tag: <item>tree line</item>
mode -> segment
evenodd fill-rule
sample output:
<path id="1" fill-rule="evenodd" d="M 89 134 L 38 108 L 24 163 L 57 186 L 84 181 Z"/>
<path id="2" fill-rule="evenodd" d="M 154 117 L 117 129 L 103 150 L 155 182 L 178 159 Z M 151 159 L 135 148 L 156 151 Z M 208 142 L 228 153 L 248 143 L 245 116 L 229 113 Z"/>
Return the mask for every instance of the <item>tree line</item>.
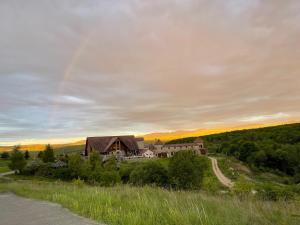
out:
<path id="1" fill-rule="evenodd" d="M 295 124 L 285 125 L 256 129 L 237 131 L 205 136 L 203 138 L 210 153 L 214 152 L 232 156 L 246 163 L 254 170 L 275 172 L 281 174 L 281 173 L 292 177 L 295 183 L 300 183 L 300 123 Z M 169 143 L 175 143 L 192 142 L 196 139 L 193 137 L 175 140 Z"/>

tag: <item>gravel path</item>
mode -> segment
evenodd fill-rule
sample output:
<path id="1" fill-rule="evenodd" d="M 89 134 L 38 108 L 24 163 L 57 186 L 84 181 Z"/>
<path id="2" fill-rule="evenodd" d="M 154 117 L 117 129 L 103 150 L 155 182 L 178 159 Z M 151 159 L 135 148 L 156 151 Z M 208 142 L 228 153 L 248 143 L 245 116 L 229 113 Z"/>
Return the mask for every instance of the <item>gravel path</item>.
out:
<path id="1" fill-rule="evenodd" d="M 47 202 L 34 200 L 30 199 L 22 198 L 12 194 L 0 194 L 0 224 L 3 225 L 101 225 L 99 224 L 84 218 L 76 215 L 72 213 L 68 210 L 61 207 L 60 205 Z"/>
<path id="2" fill-rule="evenodd" d="M 0 177 L 3 177 L 7 175 L 11 175 L 15 173 L 14 171 L 10 171 L 5 173 L 0 173 Z"/>
<path id="3" fill-rule="evenodd" d="M 213 170 L 216 176 L 221 183 L 225 186 L 229 188 L 232 188 L 234 184 L 229 178 L 225 177 L 225 176 L 221 171 L 218 166 L 218 162 L 217 161 L 215 158 L 209 157 L 211 159 L 212 163 Z"/>

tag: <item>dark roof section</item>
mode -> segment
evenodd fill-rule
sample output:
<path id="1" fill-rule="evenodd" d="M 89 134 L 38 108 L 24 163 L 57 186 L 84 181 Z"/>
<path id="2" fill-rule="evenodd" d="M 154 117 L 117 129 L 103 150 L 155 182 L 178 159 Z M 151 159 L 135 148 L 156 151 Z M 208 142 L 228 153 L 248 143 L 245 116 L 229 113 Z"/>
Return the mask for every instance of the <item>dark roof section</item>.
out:
<path id="1" fill-rule="evenodd" d="M 99 151 L 102 153 L 106 152 L 109 147 L 118 139 L 131 150 L 134 151 L 138 151 L 138 148 L 136 140 L 134 136 L 108 136 L 104 137 L 88 137 L 86 143 L 86 149 L 88 145 L 91 148 Z"/>
<path id="2" fill-rule="evenodd" d="M 140 142 L 144 141 L 144 138 L 143 137 L 138 137 L 134 139 L 138 142 Z"/>

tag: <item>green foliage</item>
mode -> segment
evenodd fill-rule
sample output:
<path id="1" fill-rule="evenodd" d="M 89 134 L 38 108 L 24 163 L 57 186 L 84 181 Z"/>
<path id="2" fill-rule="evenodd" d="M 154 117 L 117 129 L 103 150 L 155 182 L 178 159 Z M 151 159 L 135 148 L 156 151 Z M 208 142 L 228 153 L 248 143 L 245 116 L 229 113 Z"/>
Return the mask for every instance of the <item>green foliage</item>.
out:
<path id="1" fill-rule="evenodd" d="M 68 168 L 72 171 L 71 173 L 71 177 L 74 178 L 79 178 L 81 174 L 82 170 L 83 160 L 79 154 L 74 154 L 69 156 Z"/>
<path id="2" fill-rule="evenodd" d="M 110 157 L 105 161 L 103 165 L 105 169 L 110 170 L 117 170 L 118 168 L 118 162 L 115 156 L 112 156 Z"/>
<path id="3" fill-rule="evenodd" d="M 11 170 L 15 170 L 19 172 L 23 172 L 22 171 L 26 165 L 26 161 L 25 160 L 24 155 L 20 150 L 20 146 L 15 146 L 11 154 L 10 159 L 11 163 L 10 161 L 9 167 Z"/>
<path id="4" fill-rule="evenodd" d="M 295 194 L 291 188 L 289 187 L 281 187 L 270 184 L 264 184 L 260 186 L 258 190 L 258 197 L 264 200 L 275 201 L 279 201 L 279 200 L 283 201 L 287 201 L 291 200 L 295 198 Z"/>
<path id="5" fill-rule="evenodd" d="M 26 150 L 24 154 L 24 157 L 27 161 L 30 157 L 30 155 L 28 150 Z"/>
<path id="6" fill-rule="evenodd" d="M 264 128 L 229 132 L 218 134 L 210 135 L 203 137 L 206 146 L 208 146 L 210 153 L 216 152 L 226 154 L 224 155 L 232 156 L 248 164 L 253 170 L 268 171 L 279 173 L 283 173 L 290 176 L 296 176 L 300 171 L 300 123 L 287 125 Z M 176 143 L 193 142 L 196 137 L 175 140 L 169 143 Z M 299 179 L 295 178 L 295 182 L 297 183 Z"/>
<path id="7" fill-rule="evenodd" d="M 137 185 L 144 185 L 148 184 L 160 186 L 166 186 L 168 183 L 168 172 L 165 168 L 160 162 L 154 161 L 150 161 L 148 162 L 143 164 L 135 168 L 130 174 L 130 183 Z"/>
<path id="8" fill-rule="evenodd" d="M 34 161 L 27 163 L 27 164 L 23 171 L 22 170 L 22 175 L 35 175 L 42 166 L 44 163 L 39 160 L 34 160 Z"/>
<path id="9" fill-rule="evenodd" d="M 180 189 L 198 189 L 201 187 L 201 183 L 203 178 L 204 171 L 208 166 L 206 160 L 198 156 L 192 151 L 178 151 L 170 161 L 169 168 L 169 173 L 171 185 L 175 188 Z"/>
<path id="10" fill-rule="evenodd" d="M 236 181 L 233 190 L 233 192 L 241 198 L 245 198 L 249 197 L 249 196 L 255 188 L 255 184 L 252 182 L 247 180 L 243 177 L 240 177 L 237 182 Z"/>
<path id="11" fill-rule="evenodd" d="M 99 153 L 95 152 L 92 152 L 89 156 L 89 162 L 92 170 L 93 170 L 97 169 L 95 168 L 102 165 L 102 158 Z"/>
<path id="12" fill-rule="evenodd" d="M 0 157 L 2 158 L 0 159 L 8 159 L 10 156 L 8 152 L 2 152 Z"/>
<path id="13" fill-rule="evenodd" d="M 47 163 L 48 162 L 54 162 L 55 160 L 54 152 L 53 149 L 49 143 L 48 146 L 47 144 L 44 153 L 43 151 L 42 158 L 43 162 Z"/>
<path id="14" fill-rule="evenodd" d="M 60 182 L 32 181 L 14 181 L 7 183 L 0 183 L 0 191 L 12 192 L 25 197 L 44 200 L 57 203 L 77 214 L 95 220 L 101 224 L 118 225 L 228 225 L 299 225 L 299 202 L 275 202 L 271 201 L 267 202 L 252 198 L 245 200 L 239 199 L 229 196 L 212 195 L 207 193 L 188 191 L 167 191 L 160 188 L 150 187 L 134 187 L 127 185 L 119 185 L 112 187 L 104 187 L 84 185 L 81 180 L 79 185 L 71 183 Z"/>

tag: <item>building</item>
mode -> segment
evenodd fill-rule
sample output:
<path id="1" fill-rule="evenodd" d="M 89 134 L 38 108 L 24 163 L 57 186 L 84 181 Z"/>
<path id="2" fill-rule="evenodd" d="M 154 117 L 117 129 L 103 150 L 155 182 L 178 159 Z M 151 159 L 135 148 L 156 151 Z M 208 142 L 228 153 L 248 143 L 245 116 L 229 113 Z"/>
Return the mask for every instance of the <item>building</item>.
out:
<path id="1" fill-rule="evenodd" d="M 154 158 L 155 156 L 154 152 L 153 151 L 148 149 L 149 150 L 142 150 L 141 152 L 141 156 L 145 158 Z"/>
<path id="2" fill-rule="evenodd" d="M 130 136 L 117 136 L 95 137 L 88 137 L 86 141 L 85 152 L 85 156 L 87 156 L 92 152 L 97 152 L 101 154 L 102 155 L 115 155 L 119 157 L 124 157 L 135 156 L 139 155 L 139 151 L 143 149 L 144 149 L 144 139 L 142 138 L 136 138 L 132 135 Z"/>
<path id="3" fill-rule="evenodd" d="M 207 151 L 204 146 L 204 142 L 203 142 L 202 138 L 196 138 L 194 142 L 192 143 L 171 144 L 164 144 L 159 140 L 155 141 L 155 142 L 152 147 L 154 152 L 155 152 L 155 156 L 160 157 L 172 157 L 176 152 L 184 150 L 191 150 L 200 155 L 204 155 L 208 152 Z"/>

